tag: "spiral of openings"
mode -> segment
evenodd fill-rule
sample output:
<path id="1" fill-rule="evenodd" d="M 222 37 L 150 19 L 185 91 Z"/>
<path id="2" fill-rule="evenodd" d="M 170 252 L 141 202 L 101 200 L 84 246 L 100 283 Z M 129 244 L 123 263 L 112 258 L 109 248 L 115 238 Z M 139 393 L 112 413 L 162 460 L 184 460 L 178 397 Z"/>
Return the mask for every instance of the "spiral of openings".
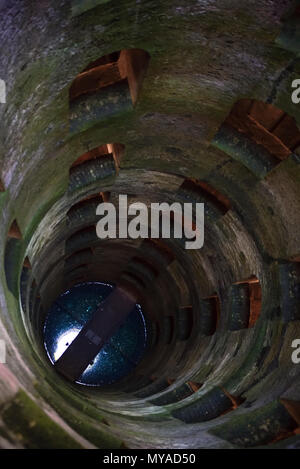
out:
<path id="1" fill-rule="evenodd" d="M 214 138 L 213 144 L 230 155 L 230 156 L 243 164 L 259 178 L 263 178 L 272 170 L 283 161 L 287 159 L 300 144 L 300 132 L 297 126 L 295 119 L 273 105 L 254 100 L 246 99 L 237 101 Z"/>
<path id="2" fill-rule="evenodd" d="M 150 57 L 146 51 L 139 49 L 126 49 L 109 54 L 91 63 L 81 72 L 77 76 L 71 85 L 69 94 L 70 110 L 70 132 L 76 132 L 84 130 L 104 120 L 129 111 L 136 105 L 149 62 Z"/>
<path id="3" fill-rule="evenodd" d="M 118 129 L 122 120 L 138 114 L 144 79 L 150 64 L 150 55 L 142 49 L 132 48 L 109 53 L 83 67 L 69 86 L 69 138 L 76 143 L 67 155 L 65 190 L 42 219 L 28 242 L 29 231 L 16 212 L 11 218 L 5 241 L 4 264 L 7 287 L 20 302 L 22 319 L 33 350 L 45 358 L 41 368 L 51 384 L 55 398 L 63 391 L 79 413 L 63 415 L 68 423 L 89 439 L 92 432 L 80 423 L 83 414 L 89 421 L 101 408 L 103 428 L 131 424 L 137 435 L 159 430 L 175 446 L 181 438 L 185 446 L 188 438 L 196 434 L 231 447 L 251 447 L 272 444 L 298 435 L 300 423 L 299 399 L 282 382 L 280 371 L 289 363 L 290 339 L 300 320 L 299 255 L 277 257 L 268 252 L 259 252 L 265 238 L 241 210 L 238 198 L 245 196 L 234 177 L 238 174 L 255 183 L 259 196 L 267 193 L 265 177 L 272 188 L 272 174 L 285 170 L 287 164 L 296 165 L 295 153 L 300 144 L 300 133 L 294 118 L 275 106 L 253 99 L 241 99 L 235 103 L 223 123 L 218 122 L 217 131 L 208 150 L 218 163 L 208 171 L 195 164 L 195 172 L 183 161 L 179 174 L 174 174 L 174 165 L 170 165 L 169 172 L 150 171 L 147 165 L 140 172 L 121 166 L 127 157 L 125 145 L 116 137 L 106 137 L 110 143 L 97 140 L 99 129 Z M 99 239 L 96 234 L 97 208 L 102 202 L 111 202 L 118 213 L 118 198 L 131 171 L 129 200 L 143 200 L 148 207 L 151 201 L 160 202 L 163 193 L 170 202 L 204 203 L 207 242 L 201 252 L 184 250 L 185 239 L 174 238 L 175 213 L 171 213 L 171 239 Z M 142 358 L 117 384 L 89 392 L 78 385 L 78 380 L 116 330 L 121 329 L 132 308 L 138 305 L 143 312 L 148 341 Z M 112 287 L 111 295 L 101 300 L 76 337 L 55 363 L 50 363 L 44 349 L 43 334 L 48 312 L 53 304 L 76 286 L 102 282 Z M 72 2 L 72 15 L 77 16 L 110 1 L 96 0 L 83 7 L 79 0 Z M 278 377 L 280 384 L 276 393 L 269 390 Z M 236 172 L 232 179 L 226 170 L 227 162 Z M 194 210 L 191 229 L 196 230 Z M 0 180 L 0 193 L 7 192 Z M 266 192 L 260 192 L 263 183 Z M 172 177 L 172 187 L 167 186 Z"/>

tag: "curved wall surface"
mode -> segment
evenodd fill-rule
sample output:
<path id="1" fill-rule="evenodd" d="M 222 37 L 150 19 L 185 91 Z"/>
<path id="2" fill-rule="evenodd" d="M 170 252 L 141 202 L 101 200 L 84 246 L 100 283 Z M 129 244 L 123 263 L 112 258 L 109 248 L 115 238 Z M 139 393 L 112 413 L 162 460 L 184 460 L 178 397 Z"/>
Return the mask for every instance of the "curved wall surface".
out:
<path id="1" fill-rule="evenodd" d="M 300 338 L 300 165 L 300 104 L 292 102 L 293 82 L 300 78 L 299 5 L 289 0 L 208 1 L 134 0 L 50 1 L 5 0 L 0 3 L 1 77 L 5 84 L 6 99 L 0 102 L 0 338 L 6 345 L 6 361 L 0 365 L 0 448 L 294 448 L 299 447 L 300 419 L 300 364 L 292 362 L 293 343 Z M 121 279 L 130 291 L 136 292 L 145 315 L 149 339 L 144 357 L 130 374 L 115 385 L 94 388 L 73 384 L 57 373 L 47 357 L 43 343 L 43 329 L 48 308 L 59 295 L 76 284 L 96 281 L 116 283 Z M 204 247 L 187 251 L 181 239 L 99 239 L 96 234 L 96 206 L 106 200 L 118 206 L 118 195 L 127 194 L 129 203 L 200 202 L 205 204 Z"/>

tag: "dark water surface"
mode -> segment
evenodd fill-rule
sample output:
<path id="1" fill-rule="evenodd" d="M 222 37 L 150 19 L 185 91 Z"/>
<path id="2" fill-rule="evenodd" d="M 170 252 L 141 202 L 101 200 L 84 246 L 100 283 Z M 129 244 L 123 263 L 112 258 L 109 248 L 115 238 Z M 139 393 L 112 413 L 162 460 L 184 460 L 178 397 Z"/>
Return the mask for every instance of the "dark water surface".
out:
<path id="1" fill-rule="evenodd" d="M 47 316 L 44 328 L 44 344 L 50 360 L 54 364 L 78 334 L 83 326 L 90 318 L 99 305 L 112 291 L 114 287 L 112 285 L 98 282 L 91 282 L 74 286 L 59 297 L 52 306 Z M 140 306 L 136 305 L 127 318 L 126 321 L 104 346 L 94 360 L 93 364 L 89 365 L 78 381 L 79 384 L 99 386 L 113 383 L 124 377 L 135 367 L 142 357 L 146 346 L 147 334 L 145 320 Z"/>

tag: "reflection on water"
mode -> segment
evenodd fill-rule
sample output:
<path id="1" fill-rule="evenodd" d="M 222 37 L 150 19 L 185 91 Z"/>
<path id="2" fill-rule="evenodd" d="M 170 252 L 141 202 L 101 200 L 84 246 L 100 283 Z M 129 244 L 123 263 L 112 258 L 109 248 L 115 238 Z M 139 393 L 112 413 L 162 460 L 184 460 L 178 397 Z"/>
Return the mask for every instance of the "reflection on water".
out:
<path id="1" fill-rule="evenodd" d="M 78 334 L 81 330 L 79 328 L 75 328 L 67 331 L 58 336 L 56 342 L 56 348 L 53 355 L 55 363 L 58 360 L 68 347 Z"/>
<path id="2" fill-rule="evenodd" d="M 97 282 L 91 282 L 74 286 L 58 298 L 52 306 L 47 316 L 44 329 L 44 342 L 47 353 L 51 362 L 55 363 L 68 347 L 78 334 L 83 326 L 91 317 L 101 302 L 112 292 L 113 286 L 108 284 Z M 104 346 L 94 360 L 87 368 L 79 379 L 77 383 L 93 386 L 97 386 L 114 383 L 124 377 L 135 367 L 142 357 L 145 349 L 147 337 L 145 321 L 140 305 L 136 305 L 126 321 Z"/>

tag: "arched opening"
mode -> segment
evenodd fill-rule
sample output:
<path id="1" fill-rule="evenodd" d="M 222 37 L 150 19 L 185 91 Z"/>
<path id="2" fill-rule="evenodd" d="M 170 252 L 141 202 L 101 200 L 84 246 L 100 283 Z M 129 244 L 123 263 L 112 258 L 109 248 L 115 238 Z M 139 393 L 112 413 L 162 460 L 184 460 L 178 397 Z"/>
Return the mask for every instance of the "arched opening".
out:
<path id="1" fill-rule="evenodd" d="M 236 102 L 213 140 L 214 145 L 245 165 L 252 172 L 259 177 L 263 177 L 283 160 L 287 159 L 300 144 L 300 132 L 297 126 L 295 119 L 274 106 L 260 101 L 248 99 L 243 99 Z"/>
<path id="2" fill-rule="evenodd" d="M 178 194 L 185 199 L 194 202 L 200 202 L 204 203 L 204 209 L 206 217 L 213 221 L 226 214 L 226 213 L 231 207 L 229 199 L 207 183 L 203 181 L 200 181 L 194 178 L 186 178 L 178 190 Z"/>
<path id="3" fill-rule="evenodd" d="M 5 271 L 7 285 L 10 290 L 11 291 L 16 293 L 18 290 L 18 283 L 17 279 L 15 275 L 16 265 L 16 259 L 20 252 L 22 243 L 23 237 L 16 219 L 11 223 L 7 236 L 5 247 L 5 255 L 4 259 Z"/>
<path id="4" fill-rule="evenodd" d="M 0 180 L 0 192 L 5 192 L 5 188 L 4 183 L 3 184 L 1 177 Z"/>
<path id="5" fill-rule="evenodd" d="M 200 332 L 205 335 L 209 336 L 215 333 L 220 320 L 220 301 L 218 295 L 214 294 L 210 296 L 202 299 L 201 298 L 200 305 L 199 318 L 200 328 Z"/>
<path id="6" fill-rule="evenodd" d="M 236 282 L 232 285 L 230 293 L 230 307 L 231 313 L 230 330 L 235 330 L 254 327 L 260 315 L 262 303 L 262 292 L 260 283 L 257 277 L 253 275 L 248 279 Z"/>
<path id="7" fill-rule="evenodd" d="M 146 51 L 139 49 L 126 49 L 106 55 L 97 60 L 92 62 L 80 73 L 76 77 L 71 86 L 69 91 L 70 113 L 70 131 L 74 132 L 85 129 L 99 122 L 118 114 L 130 111 L 136 103 L 142 87 L 142 83 L 146 73 L 150 57 Z"/>
<path id="8" fill-rule="evenodd" d="M 30 272 L 32 268 L 28 257 L 26 257 L 23 263 L 23 267 L 21 272 L 20 283 L 20 296 L 22 308 L 25 313 L 27 310 L 27 292 L 28 284 L 30 276 Z"/>
<path id="9" fill-rule="evenodd" d="M 194 323 L 193 314 L 193 309 L 191 305 L 187 306 L 184 306 L 179 308 L 177 320 L 177 326 L 178 334 L 177 336 L 179 340 L 185 341 L 189 339 L 192 333 Z"/>
<path id="10" fill-rule="evenodd" d="M 115 154 L 110 152 L 114 146 L 112 144 L 108 149 L 108 145 L 102 145 L 80 156 L 72 165 L 70 169 L 69 184 L 69 191 L 75 191 L 90 185 L 100 180 L 115 177 L 118 170 L 118 161 L 116 158 Z"/>
<path id="11" fill-rule="evenodd" d="M 8 232 L 7 237 L 10 238 L 20 240 L 22 239 L 22 234 L 18 225 L 17 221 L 15 220 L 14 220 L 11 225 Z"/>

